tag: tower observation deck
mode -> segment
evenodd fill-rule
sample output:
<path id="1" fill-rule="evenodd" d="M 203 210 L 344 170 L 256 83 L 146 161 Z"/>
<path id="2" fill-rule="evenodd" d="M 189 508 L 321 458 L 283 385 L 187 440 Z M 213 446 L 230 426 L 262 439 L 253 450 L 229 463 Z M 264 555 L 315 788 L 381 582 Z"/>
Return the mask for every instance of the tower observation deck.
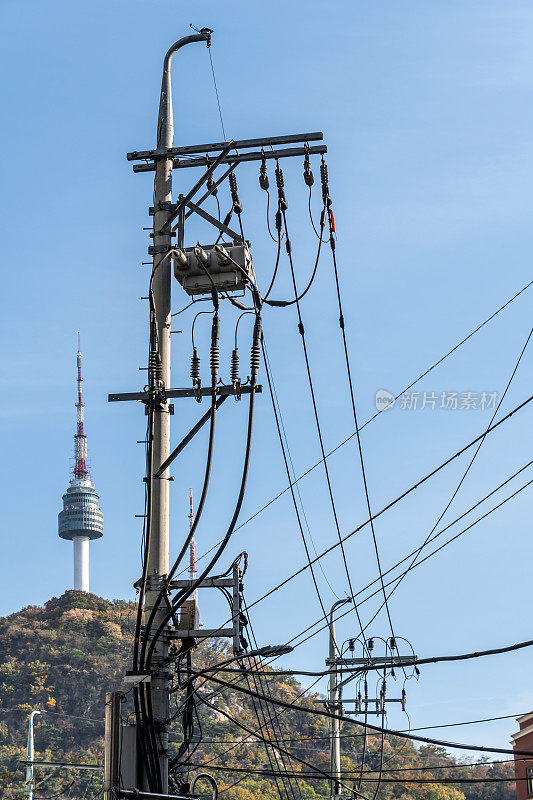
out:
<path id="1" fill-rule="evenodd" d="M 70 483 L 63 497 L 63 509 L 58 516 L 58 533 L 61 538 L 73 541 L 74 555 L 74 589 L 89 592 L 89 541 L 103 536 L 103 514 L 98 505 L 99 497 L 90 479 L 87 464 L 87 440 L 84 431 L 81 364 L 82 360 L 78 335 L 77 368 L 77 381 L 78 393 L 76 405 L 77 413 L 77 427 L 75 437 L 75 465 Z"/>

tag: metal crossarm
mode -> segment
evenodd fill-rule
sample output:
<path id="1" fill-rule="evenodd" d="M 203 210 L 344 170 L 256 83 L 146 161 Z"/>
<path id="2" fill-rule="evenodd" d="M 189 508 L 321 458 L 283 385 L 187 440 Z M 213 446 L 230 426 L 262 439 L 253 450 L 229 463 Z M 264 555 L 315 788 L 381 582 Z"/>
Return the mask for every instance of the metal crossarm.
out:
<path id="1" fill-rule="evenodd" d="M 212 143 L 143 151 L 134 151 L 127 154 L 128 161 L 164 158 L 224 150 L 229 143 L 225 142 Z M 240 150 L 255 147 L 271 148 L 275 145 L 292 144 L 303 142 L 322 141 L 324 137 L 322 132 L 312 132 L 308 133 L 233 141 L 232 146 L 235 150 Z"/>
<path id="2" fill-rule="evenodd" d="M 228 155 L 221 159 L 220 163 L 235 164 L 246 162 L 279 159 L 296 156 L 315 155 L 325 154 L 327 151 L 327 145 L 321 145 L 317 146 L 290 148 L 278 150 L 254 151 L 237 155 Z M 180 169 L 194 167 L 208 166 L 213 163 L 208 157 L 198 157 L 200 158 L 182 159 L 173 159 L 172 165 L 173 169 Z M 148 172 L 155 171 L 156 167 L 156 162 L 145 164 L 136 164 L 132 167 L 134 172 Z"/>
<path id="3" fill-rule="evenodd" d="M 212 396 L 212 388 L 186 388 L 184 389 L 174 389 L 164 390 L 163 393 L 166 398 L 195 398 L 200 395 L 203 396 Z M 108 396 L 108 402 L 127 401 L 136 401 L 145 402 L 149 400 L 151 396 L 146 390 L 141 392 L 137 392 L 110 394 Z M 216 396 L 232 395 L 236 393 L 233 385 L 221 385 L 216 388 Z M 262 393 L 262 385 L 259 384 L 254 386 L 241 386 L 239 390 L 240 394 L 249 394 L 253 391 L 258 393 Z"/>

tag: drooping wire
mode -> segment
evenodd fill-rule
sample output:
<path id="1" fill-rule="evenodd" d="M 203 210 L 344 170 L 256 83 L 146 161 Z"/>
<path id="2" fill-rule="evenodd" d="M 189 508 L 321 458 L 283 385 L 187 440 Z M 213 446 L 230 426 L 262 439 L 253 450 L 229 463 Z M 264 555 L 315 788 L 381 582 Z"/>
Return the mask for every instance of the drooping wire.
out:
<path id="1" fill-rule="evenodd" d="M 351 599 L 355 594 L 353 588 L 338 517 L 329 470 L 327 463 L 321 427 L 315 395 L 305 335 L 305 331 L 302 318 L 292 255 L 292 249 L 289 235 L 285 209 L 282 213 L 284 230 L 286 237 L 286 246 L 295 298 L 298 321 L 298 330 L 301 339 L 306 369 L 308 383 L 310 391 L 315 421 L 328 490 L 334 521 L 340 546 Z M 362 630 L 362 624 L 357 606 L 354 600 L 354 607 L 359 625 Z"/>
<path id="2" fill-rule="evenodd" d="M 272 234 L 270 223 L 270 191 L 266 188 L 266 217 L 267 229 L 271 239 L 275 242 L 277 242 L 277 238 Z"/>
<path id="3" fill-rule="evenodd" d="M 211 314 L 211 312 L 209 311 L 199 311 L 195 316 L 192 323 L 191 328 L 191 334 L 192 346 L 193 350 L 195 349 L 194 330 L 196 322 L 196 321 L 200 315 L 205 314 Z"/>
<path id="4" fill-rule="evenodd" d="M 262 347 L 268 386 L 274 414 L 274 418 L 288 480 L 291 485 L 291 495 L 299 529 L 315 589 L 323 614 L 327 619 L 327 613 L 320 592 L 311 560 L 300 516 L 300 512 L 292 485 L 292 476 L 289 467 L 289 463 L 294 474 L 294 468 L 286 434 L 284 438 L 284 427 L 269 359 L 265 341 L 263 335 Z M 316 555 L 316 549 L 307 520 L 298 485 L 296 487 L 304 520 Z M 325 580 L 333 594 L 338 597 L 324 571 L 321 560 L 318 562 Z"/>
<path id="5" fill-rule="evenodd" d="M 442 549 L 470 530 L 500 508 L 527 488 L 533 484 L 533 478 L 494 507 L 492 508 L 465 528 L 460 531 L 429 554 L 423 559 L 417 562 L 413 568 L 419 567 L 426 561 Z M 319 633 L 328 628 L 327 623 L 318 628 L 303 639 L 295 644 L 293 642 L 324 621 L 323 618 L 316 621 L 302 631 L 287 642 L 295 648 L 308 641 Z M 359 601 L 359 605 L 361 605 L 369 600 L 374 596 L 381 593 L 381 588 L 378 588 L 375 592 Z M 386 588 L 396 582 L 398 576 L 385 584 Z M 338 620 L 347 615 L 349 611 L 339 613 Z M 395 565 L 384 573 L 384 577 L 389 572 L 395 569 Z M 457 519 L 459 519 L 469 513 L 470 509 Z M 403 561 L 407 560 L 413 553 L 403 558 Z M 458 521 L 456 520 L 447 527 L 450 527 Z M 380 579 L 375 579 L 372 583 L 376 583 Z M 362 593 L 364 589 L 358 592 L 356 596 Z M 259 601 L 255 601 L 250 605 L 252 606 Z M 483 498 L 477 505 L 487 498 Z M 443 529 L 438 535 L 447 529 Z M 487 497 L 494 493 L 493 491 Z"/>
<path id="6" fill-rule="evenodd" d="M 233 533 L 240 511 L 244 497 L 247 481 L 250 461 L 254 412 L 255 391 L 253 389 L 250 393 L 247 434 L 243 467 L 239 492 L 233 515 L 225 535 L 221 541 L 215 554 L 205 569 L 187 589 L 181 590 L 173 601 L 173 607 L 177 608 L 187 599 L 202 582 L 220 558 L 226 548 Z M 254 330 L 251 364 L 251 386 L 255 388 L 258 368 L 258 354 L 260 331 L 260 317 L 257 315 Z M 167 612 L 152 638 L 145 663 L 146 668 L 149 669 L 155 644 L 173 615 Z"/>
<path id="7" fill-rule="evenodd" d="M 284 182 L 283 173 L 277 160 L 276 163 L 276 179 L 278 187 L 278 211 L 276 217 L 276 226 L 278 230 L 278 259 L 276 265 L 276 269 L 270 287 L 263 299 L 268 305 L 275 307 L 285 307 L 293 305 L 302 300 L 312 287 L 316 276 L 319 264 L 323 239 L 323 235 L 326 219 L 326 205 L 324 199 L 324 205 L 320 219 L 320 231 L 318 247 L 312 272 L 304 290 L 292 300 L 267 300 L 273 285 L 275 278 L 279 261 L 279 255 L 281 240 L 281 220 L 285 220 L 285 229 L 284 234 L 286 238 L 286 249 L 290 259 L 292 258 L 291 247 L 286 227 L 286 212 L 288 205 L 285 197 L 284 188 Z"/>
<path id="8" fill-rule="evenodd" d="M 208 50 L 213 81 L 216 97 L 219 115 L 223 137 L 226 142 L 226 136 L 221 107 L 218 89 L 215 74 L 211 50 L 211 48 L 208 44 Z"/>
<path id="9" fill-rule="evenodd" d="M 504 422 L 509 420 L 520 409 L 522 409 L 531 402 L 533 402 L 533 394 L 528 399 L 524 401 L 507 415 L 489 429 L 459 450 L 420 479 L 410 487 L 384 506 L 374 514 L 374 519 L 388 511 L 404 499 L 457 458 L 463 454 L 489 432 L 495 430 Z M 274 587 L 255 601 L 252 605 L 261 602 L 273 593 L 281 588 L 307 569 L 307 564 L 296 570 Z M 343 542 L 345 542 L 359 532 L 370 522 L 367 519 L 351 531 L 342 537 Z M 318 558 L 323 558 L 339 546 L 339 542 L 335 542 L 319 554 Z"/>
<path id="10" fill-rule="evenodd" d="M 383 581 L 381 563 L 375 530 L 369 491 L 357 412 L 350 360 L 346 336 L 345 325 L 336 255 L 335 229 L 331 207 L 332 203 L 329 190 L 327 168 L 323 155 L 320 169 L 324 208 L 322 216 L 328 216 L 330 238 L 329 240 L 334 270 L 336 292 L 339 316 L 339 327 L 341 332 L 346 372 L 348 381 L 350 398 L 355 428 L 358 452 L 366 504 L 377 565 L 382 587 L 385 608 L 392 637 L 394 637 L 394 630 L 387 597 Z M 321 235 L 323 230 L 323 223 L 321 219 Z"/>
<path id="11" fill-rule="evenodd" d="M 479 443 L 472 456 L 457 485 L 449 500 L 422 544 L 415 554 L 411 563 L 402 575 L 398 578 L 398 582 L 385 598 L 383 606 L 399 586 L 415 565 L 421 552 L 433 535 L 437 527 L 452 504 L 466 478 L 478 455 L 488 433 L 509 390 L 531 338 L 533 334 L 533 328 L 531 328 L 502 395 L 490 420 L 484 435 L 480 439 Z M 380 609 L 378 610 L 372 619 L 374 619 Z"/>
<path id="12" fill-rule="evenodd" d="M 284 737 L 279 720 L 273 711 L 271 704 L 266 703 L 266 711 L 273 733 L 276 744 L 279 745 L 280 740 Z M 252 670 L 253 680 L 257 690 L 257 683 L 263 695 L 272 696 L 268 682 L 264 680 L 262 674 Z M 253 645 L 255 649 L 258 649 L 258 644 L 252 624 L 251 620 L 248 616 L 248 627 L 250 631 Z M 280 752 L 281 759 L 284 769 L 285 775 L 288 775 L 288 769 L 284 753 Z M 293 785 L 289 776 L 287 777 L 293 798 L 296 797 Z M 302 798 L 302 793 L 298 780 L 296 786 L 299 797 Z"/>
<path id="13" fill-rule="evenodd" d="M 460 341 L 405 387 L 394 395 L 394 401 L 398 400 L 403 394 L 412 388 L 456 351 L 486 325 L 533 285 L 533 281 L 530 281 L 479 325 Z M 289 491 L 289 487 L 287 487 L 266 503 L 246 520 L 238 526 L 237 531 L 249 523 L 286 493 Z M 356 436 L 355 431 L 326 454 L 326 458 L 329 458 L 352 439 Z M 306 470 L 295 479 L 297 483 L 322 464 L 322 458 Z M 360 426 L 360 432 L 384 412 L 387 408 L 381 408 Z"/>
<path id="14" fill-rule="evenodd" d="M 454 742 L 415 735 L 414 733 L 395 730 L 372 724 L 366 724 L 368 730 L 399 738 L 456 749 L 524 756 L 533 756 L 533 752 L 527 750 L 503 748 Z M 345 715 L 336 714 L 313 707 L 301 706 L 296 706 L 292 703 L 277 698 L 262 696 L 264 700 L 278 706 L 307 714 L 324 718 L 336 718 L 343 722 L 364 727 L 364 723 L 359 720 L 355 720 Z M 231 688 L 240 693 L 249 694 L 251 692 L 241 685 L 229 684 L 218 677 L 211 676 L 210 680 L 227 688 Z"/>
<path id="15" fill-rule="evenodd" d="M 280 765 L 276 759 L 276 752 L 271 740 L 271 730 L 266 717 L 265 704 L 259 702 L 259 710 L 256 704 L 254 697 L 253 707 L 259 727 L 265 733 L 264 740 L 265 751 L 271 768 L 280 798 L 283 798 L 283 792 L 288 799 L 289 793 L 287 786 L 291 787 L 290 781 L 287 782 Z M 249 672 L 245 670 L 243 665 L 243 672 L 248 688 L 251 689 Z M 258 687 L 254 676 L 254 685 L 257 692 Z M 277 771 L 274 765 L 278 767 Z M 280 786 L 280 779 L 281 783 L 282 789 Z M 261 716 L 263 720 L 261 723 Z"/>

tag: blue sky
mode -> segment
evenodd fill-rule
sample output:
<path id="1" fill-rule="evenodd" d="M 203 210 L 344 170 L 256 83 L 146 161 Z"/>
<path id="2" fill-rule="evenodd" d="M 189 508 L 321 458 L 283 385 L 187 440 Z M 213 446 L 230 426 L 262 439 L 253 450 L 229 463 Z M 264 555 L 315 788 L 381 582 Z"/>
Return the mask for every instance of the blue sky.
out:
<path id="1" fill-rule="evenodd" d="M 71 547 L 57 537 L 57 517 L 71 462 L 74 426 L 76 332 L 82 335 L 89 458 L 105 517 L 105 537 L 91 546 L 92 590 L 107 597 L 134 597 L 132 584 L 138 576 L 142 487 L 144 415 L 137 405 L 108 405 L 107 393 L 141 387 L 146 346 L 146 251 L 152 176 L 133 174 L 124 153 L 153 147 L 162 58 L 168 46 L 192 24 L 214 28 L 213 55 L 226 130 L 235 139 L 323 129 L 326 136 L 348 336 L 361 421 L 373 415 L 376 390 L 399 391 L 531 280 L 533 173 L 533 9 L 529 2 L 456 0 L 318 3 L 186 3 L 97 0 L 90 4 L 3 1 L 1 14 L 2 158 L 3 287 L 1 404 L 3 513 L 2 615 L 61 593 L 71 585 Z M 531 493 L 526 490 L 410 575 L 390 601 L 396 635 L 408 638 L 419 656 L 481 649 L 530 638 Z M 381 507 L 484 429 L 491 412 L 395 408 L 373 421 L 362 434 L 373 508 Z M 408 709 L 413 727 L 530 711 L 533 701 L 529 650 L 492 659 L 425 669 L 418 683 L 408 684 Z M 530 330 L 532 288 L 417 386 L 419 392 L 502 392 Z M 326 447 L 331 449 L 352 430 L 328 252 L 303 310 Z M 264 315 L 265 332 L 296 472 L 303 472 L 319 455 L 294 312 L 271 309 Z M 245 592 L 249 603 L 305 560 L 288 494 L 235 535 L 228 558 L 245 549 L 251 557 Z M 385 569 L 426 538 L 468 463 L 464 459 L 451 466 L 375 523 L 382 562 Z M 207 52 L 194 45 L 174 59 L 175 144 L 219 140 L 221 133 Z M 527 408 L 488 438 L 443 524 L 451 521 L 529 461 L 531 413 Z M 218 539 L 235 499 L 244 434 L 245 406 L 228 402 L 221 412 L 209 506 L 197 539 L 200 553 Z M 320 611 L 308 574 L 253 609 L 254 628 L 261 643 L 286 640 L 313 621 Z M 286 485 L 268 395 L 258 397 L 253 466 L 242 518 L 246 519 Z M 275 249 L 265 229 L 264 199 L 254 165 L 239 169 L 246 235 L 252 243 L 256 273 L 264 284 L 271 272 Z M 353 441 L 330 460 L 342 532 L 350 531 L 366 518 L 360 473 Z M 300 161 L 284 166 L 297 277 L 304 285 L 317 244 L 307 215 Z M 174 470 L 171 525 L 174 550 L 187 529 L 188 488 L 200 489 L 206 440 L 201 434 Z M 322 470 L 301 482 L 302 497 L 315 546 L 322 550 L 337 539 Z M 354 586 L 362 587 L 378 574 L 367 528 L 346 546 Z M 517 724 L 512 720 L 457 729 L 457 740 L 505 746 Z M 190 316 L 182 315 L 173 340 L 173 385 L 188 382 Z M 500 412 L 506 413 L 530 394 L 531 353 L 527 350 Z M 285 660 L 307 669 L 321 667 L 328 643 L 323 632 Z M 323 563 L 328 580 L 340 597 L 348 590 L 338 550 Z M 194 422 L 197 404 L 180 401 L 173 419 L 173 441 Z M 222 320 L 223 364 L 228 363 L 236 317 L 226 308 Z M 216 622 L 224 610 L 210 598 L 202 598 L 202 617 Z M 207 228 L 197 223 L 188 230 L 188 243 L 211 238 Z M 197 321 L 197 334 L 205 355 L 209 332 L 205 316 Z M 339 624 L 340 640 L 354 633 L 353 613 Z M 317 575 L 326 605 L 336 599 L 320 571 Z M 374 635 L 387 635 L 387 619 L 381 614 L 372 626 Z M 195 174 L 175 175 L 175 191 L 188 187 Z M 496 497 L 501 500 L 528 480 L 527 472 Z M 245 365 L 248 330 L 243 319 L 241 354 Z M 394 710 L 388 724 L 405 727 L 405 718 Z M 172 303 L 177 310 L 185 303 L 176 284 Z M 289 291 L 286 263 L 278 291 Z M 369 619 L 372 601 L 360 610 Z"/>

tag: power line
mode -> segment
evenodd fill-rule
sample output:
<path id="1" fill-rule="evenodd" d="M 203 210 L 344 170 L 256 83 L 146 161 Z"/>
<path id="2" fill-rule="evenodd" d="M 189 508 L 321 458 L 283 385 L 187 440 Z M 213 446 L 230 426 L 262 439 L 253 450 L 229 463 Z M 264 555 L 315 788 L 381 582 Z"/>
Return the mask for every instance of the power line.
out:
<path id="1" fill-rule="evenodd" d="M 411 728 L 402 732 L 415 732 L 423 730 L 430 730 L 491 722 L 512 719 L 522 716 L 524 712 L 521 713 L 471 720 L 442 724 Z M 329 742 L 330 738 L 329 736 L 320 736 L 289 738 L 284 738 L 280 740 L 284 743 L 290 743 L 306 741 L 320 741 L 324 740 Z M 248 736 L 240 740 L 203 740 L 203 744 L 207 745 L 218 744 L 248 744 Z M 340 734 L 340 738 L 347 739 L 359 738 L 364 734 Z M 509 763 L 506 761 L 500 762 L 491 762 L 494 763 Z M 490 762 L 480 762 L 484 764 Z"/>
<path id="2" fill-rule="evenodd" d="M 398 400 L 403 394 L 411 389 L 471 338 L 515 300 L 533 285 L 532 280 L 521 289 L 465 337 L 403 389 L 395 395 L 394 400 Z M 290 490 L 290 484 L 248 518 L 235 528 L 235 533 L 253 520 Z M 323 461 L 319 460 L 313 465 L 292 481 L 291 485 L 295 485 L 320 465 Z M 355 431 L 326 454 L 327 459 L 350 441 L 356 435 Z M 386 410 L 384 408 L 379 410 L 360 426 L 360 432 Z M 206 557 L 217 545 L 215 544 L 196 559 L 199 561 Z"/>
<path id="3" fill-rule="evenodd" d="M 215 90 L 218 109 L 220 119 L 221 127 L 224 139 L 226 141 L 226 136 L 221 107 L 218 89 L 216 80 L 215 73 L 212 56 L 211 48 L 209 45 L 208 50 L 209 56 L 212 75 Z"/>
<path id="4" fill-rule="evenodd" d="M 385 596 L 384 602 L 376 612 L 367 625 L 368 627 L 384 605 L 388 609 L 388 600 L 416 564 L 421 551 L 428 541 L 452 504 L 476 459 L 485 440 L 485 436 L 480 439 L 480 441 L 472 457 L 458 483 L 450 499 L 439 516 L 423 543 L 414 556 L 412 561 L 405 572 L 399 578 L 396 584 L 388 594 L 385 594 L 385 589 L 383 585 L 383 579 L 381 578 L 382 589 Z M 531 328 L 503 393 L 487 427 L 488 432 L 508 392 L 533 333 L 533 328 Z"/>
<path id="5" fill-rule="evenodd" d="M 529 481 L 513 493 L 468 526 L 460 531 L 429 554 L 415 565 L 415 568 L 420 566 L 431 557 L 475 526 L 531 485 L 533 481 Z M 291 643 L 298 638 L 321 622 L 323 620 L 317 620 L 286 643 Z M 323 625 L 296 645 L 294 647 L 299 646 L 305 642 L 312 638 L 327 627 L 327 625 Z M 361 605 L 376 594 L 380 593 L 379 589 L 359 602 Z M 338 619 L 340 619 L 350 612 L 344 612 L 339 615 Z M 396 579 L 394 578 L 385 585 L 388 586 L 393 583 Z M 432 538 L 434 539 L 441 534 L 437 534 Z M 454 525 L 457 520 L 449 526 Z M 391 570 L 396 568 L 392 566 Z"/>
<path id="6" fill-rule="evenodd" d="M 396 498 L 374 514 L 374 519 L 379 517 L 422 485 L 449 464 L 464 453 L 488 434 L 496 429 L 533 400 L 533 394 L 516 407 L 498 422 L 488 428 L 481 434 L 431 471 Z M 276 591 L 281 588 L 307 569 L 309 565 L 304 565 L 294 572 L 289 576 L 266 593 L 251 603 L 250 608 L 262 601 Z M 370 520 L 367 519 L 353 530 L 342 537 L 343 543 L 360 531 L 362 528 L 369 524 Z M 333 551 L 340 544 L 336 542 L 312 560 L 314 562 Z"/>
<path id="7" fill-rule="evenodd" d="M 326 455 L 313 382 L 311 371 L 304 326 L 302 318 L 292 255 L 292 249 L 288 229 L 285 207 L 282 207 L 282 216 L 286 239 L 286 249 L 288 257 L 298 320 L 298 331 L 300 335 L 306 370 L 307 380 L 309 388 L 317 433 L 322 459 L 330 503 L 339 545 L 341 549 L 342 558 L 350 592 L 350 597 L 354 596 L 353 588 L 338 517 Z M 354 603 L 354 608 L 360 628 L 363 629 L 357 607 Z M 276 174 L 282 174 L 278 164 Z"/>
<path id="8" fill-rule="evenodd" d="M 512 652 L 533 646 L 533 640 L 528 640 L 511 645 L 461 654 L 409 659 L 394 659 L 393 667 L 417 666 L 427 664 L 467 660 Z M 323 677 L 330 674 L 330 670 L 317 672 L 294 669 L 289 670 L 269 671 L 260 672 L 256 670 L 252 670 L 248 673 L 265 677 L 302 675 L 316 677 Z M 368 663 L 358 669 L 352 669 L 357 674 L 383 669 L 384 664 L 373 664 L 370 657 Z M 216 664 L 211 668 L 202 669 L 198 674 L 208 674 L 212 668 L 215 672 L 229 672 L 241 674 L 243 672 L 224 668 L 218 668 Z M 342 661 L 339 659 L 340 671 L 342 671 Z"/>
<path id="9" fill-rule="evenodd" d="M 441 549 L 469 530 L 510 500 L 530 485 L 532 481 L 528 482 L 468 526 L 455 535 L 417 564 L 419 566 Z M 493 490 L 435 535 L 431 541 L 433 541 L 491 496 L 533 463 L 533 461 L 527 464 L 515 473 L 509 478 Z M 322 622 L 324 618 L 320 618 L 299 633 L 293 636 L 286 644 L 291 644 L 314 627 Z M 295 645 L 294 647 L 299 646 L 315 636 L 327 627 L 327 624 L 317 629 Z M 400 564 L 413 554 L 408 554 L 395 565 L 385 572 L 385 575 L 393 570 Z M 377 581 L 376 579 L 359 592 L 360 593 Z M 344 612 L 344 614 L 340 614 L 338 618 L 339 620 L 349 612 Z M 360 602 L 366 602 L 372 595 Z M 316 681 L 308 688 L 312 688 L 317 681 Z M 322 678 L 322 672 L 318 675 Z M 274 661 L 278 657 L 274 657 Z"/>
<path id="10" fill-rule="evenodd" d="M 395 395 L 394 400 L 398 400 L 403 394 L 411 389 L 471 338 L 500 313 L 522 294 L 533 285 L 533 281 L 530 281 L 504 304 L 453 347 L 443 356 L 435 362 L 408 385 Z M 235 531 L 239 530 L 254 519 L 287 492 L 291 487 L 286 487 L 246 520 L 239 525 Z M 356 435 L 355 431 L 337 445 L 337 446 L 327 453 L 326 458 L 328 458 L 341 448 Z M 294 484 L 298 482 L 323 463 L 319 460 L 294 480 Z M 387 409 L 384 408 L 379 410 L 360 427 L 361 431 Z"/>
<path id="11" fill-rule="evenodd" d="M 455 749 L 470 750 L 499 753 L 514 755 L 533 756 L 533 751 L 514 750 L 469 744 L 464 744 L 442 740 L 423 737 L 410 733 L 394 730 L 353 719 L 344 715 L 336 715 L 319 709 L 297 706 L 273 697 L 267 698 L 263 696 L 266 701 L 288 709 L 331 719 L 336 718 L 343 722 L 357 725 L 380 734 L 432 744 Z M 241 686 L 231 685 L 211 675 L 210 680 L 223 686 L 245 694 L 250 694 L 252 690 L 248 690 Z M 217 711 L 221 710 L 215 707 Z"/>
<path id="12" fill-rule="evenodd" d="M 278 745 L 271 742 L 271 746 L 281 753 L 283 752 L 295 761 L 309 767 L 321 776 L 330 780 L 331 776 L 323 770 L 296 756 Z M 208 706 L 213 710 L 222 715 L 246 732 L 250 734 L 252 733 L 249 728 L 226 712 L 225 710 L 215 706 L 205 699 L 201 694 L 197 696 Z M 254 694 L 258 697 L 262 696 L 248 689 L 247 694 Z M 263 696 L 263 699 L 268 700 L 271 702 L 277 702 L 272 698 L 267 698 Z M 264 737 L 256 733 L 254 735 L 266 741 Z"/>
<path id="13" fill-rule="evenodd" d="M 394 637 L 394 630 L 389 607 L 388 598 L 385 592 L 379 552 L 372 513 L 369 492 L 357 413 L 351 367 L 346 335 L 339 276 L 337 267 L 335 233 L 332 213 L 329 207 L 331 203 L 329 192 L 327 167 L 322 155 L 321 173 L 322 181 L 322 189 L 325 203 L 328 207 L 328 215 L 330 236 L 329 240 L 333 265 L 339 317 L 339 326 L 341 333 L 346 371 L 348 382 L 351 405 L 354 421 L 358 452 L 366 504 L 376 559 L 384 600 L 383 605 L 386 611 L 392 637 Z"/>
<path id="14" fill-rule="evenodd" d="M 308 565 L 309 565 L 313 583 L 324 618 L 327 618 L 327 614 L 317 581 L 310 555 L 293 486 L 291 482 L 291 473 L 289 467 L 289 458 L 292 467 L 292 460 L 288 447 L 283 440 L 281 411 L 278 408 L 277 398 L 274 387 L 272 374 L 265 342 L 263 336 L 261 341 L 267 379 L 277 433 L 281 449 L 285 468 L 290 487 L 292 502 L 296 517 Z M 309 534 L 310 534 L 309 526 L 307 526 Z M 322 567 L 320 560 L 318 564 Z M 297 489 L 299 495 L 299 486 Z M 322 573 L 325 575 L 323 568 Z"/>
<path id="15" fill-rule="evenodd" d="M 463 778 L 459 777 L 451 778 L 380 778 L 364 777 L 362 782 L 375 783 L 412 783 L 416 784 L 423 783 L 439 784 L 498 783 L 512 783 L 518 780 L 527 780 L 526 777 L 517 779 L 513 777 Z M 227 772 L 234 772 L 239 773 L 244 772 L 248 775 L 257 775 L 269 777 L 274 777 L 274 773 L 258 768 L 227 766 L 210 766 L 211 769 Z M 332 776 L 325 777 L 314 773 L 303 773 L 295 771 L 292 777 L 308 780 L 331 780 Z M 343 774 L 352 777 L 355 773 L 359 774 L 357 770 L 349 770 L 343 769 Z M 191 765 L 201 769 L 205 764 L 199 763 Z M 439 766 L 427 769 L 441 769 L 446 768 Z M 378 770 L 363 774 L 375 774 Z M 507 762 L 494 762 L 498 763 L 509 763 Z M 391 772 L 400 770 L 389 770 Z M 456 765 L 459 767 L 464 765 Z"/>

